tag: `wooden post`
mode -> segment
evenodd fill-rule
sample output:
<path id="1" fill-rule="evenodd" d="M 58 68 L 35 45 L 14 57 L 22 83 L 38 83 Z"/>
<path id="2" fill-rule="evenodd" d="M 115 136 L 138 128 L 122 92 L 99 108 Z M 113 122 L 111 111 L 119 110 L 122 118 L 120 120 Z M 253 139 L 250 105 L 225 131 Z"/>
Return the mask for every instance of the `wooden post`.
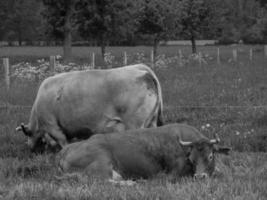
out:
<path id="1" fill-rule="evenodd" d="M 52 72 L 56 71 L 55 70 L 56 61 L 55 60 L 55 56 L 50 56 L 50 63 L 49 70 Z"/>
<path id="2" fill-rule="evenodd" d="M 233 59 L 236 63 L 237 61 L 237 49 L 233 49 Z"/>
<path id="3" fill-rule="evenodd" d="M 179 49 L 179 65 L 182 66 L 182 51 L 183 50 Z"/>
<path id="4" fill-rule="evenodd" d="M 264 45 L 265 58 L 266 57 L 267 59 L 267 45 Z"/>
<path id="5" fill-rule="evenodd" d="M 249 54 L 249 58 L 251 62 L 253 59 L 253 51 L 251 47 L 250 49 Z"/>
<path id="6" fill-rule="evenodd" d="M 217 48 L 217 64 L 220 64 L 221 63 L 220 58 L 220 48 Z"/>
<path id="7" fill-rule="evenodd" d="M 123 61 L 123 65 L 126 66 L 127 64 L 127 52 L 124 52 Z"/>
<path id="8" fill-rule="evenodd" d="M 151 68 L 154 68 L 154 51 L 152 49 L 151 54 Z"/>
<path id="9" fill-rule="evenodd" d="M 3 58 L 3 62 L 5 73 L 5 78 L 6 86 L 9 91 L 10 87 L 10 71 L 9 58 Z"/>
<path id="10" fill-rule="evenodd" d="M 95 53 L 93 51 L 92 56 L 92 64 L 91 62 L 92 69 L 95 69 Z"/>

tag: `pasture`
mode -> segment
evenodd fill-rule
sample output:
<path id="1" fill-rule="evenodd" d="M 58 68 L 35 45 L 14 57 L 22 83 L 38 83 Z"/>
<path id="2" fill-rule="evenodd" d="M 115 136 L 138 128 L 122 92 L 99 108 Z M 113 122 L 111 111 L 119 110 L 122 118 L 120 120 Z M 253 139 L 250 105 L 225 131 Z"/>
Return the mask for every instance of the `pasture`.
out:
<path id="1" fill-rule="evenodd" d="M 10 91 L 6 90 L 3 82 L 0 78 L 0 139 L 1 143 L 0 150 L 0 199 L 267 199 L 267 134 L 267 58 L 264 58 L 262 46 L 220 46 L 221 64 L 216 64 L 216 46 L 198 47 L 207 61 L 200 66 L 197 61 L 190 60 L 181 66 L 175 60 L 179 49 L 181 49 L 185 58 L 190 53 L 190 47 L 160 47 L 159 54 L 164 56 L 159 57 L 159 63 L 154 70 L 158 76 L 162 85 L 164 105 L 164 119 L 166 123 L 173 122 L 183 122 L 197 127 L 202 133 L 212 138 L 215 132 L 220 136 L 222 143 L 232 147 L 233 151 L 229 157 L 223 156 L 217 157 L 218 174 L 213 178 L 201 181 L 196 181 L 190 178 L 182 179 L 175 183 L 170 182 L 160 175 L 154 179 L 146 181 L 139 181 L 135 186 L 127 186 L 113 185 L 96 180 L 91 180 L 85 177 L 79 177 L 61 180 L 54 177 L 60 175 L 54 165 L 54 155 L 50 154 L 40 155 L 31 154 L 25 144 L 26 139 L 24 135 L 15 133 L 15 127 L 22 122 L 28 122 L 30 107 L 34 100 L 40 82 L 24 81 L 13 78 Z M 23 61 L 35 63 L 37 59 L 46 58 L 50 55 L 62 54 L 60 47 L 5 47 L 0 49 L 0 57 L 9 57 L 11 64 Z M 114 67 L 121 65 L 123 52 L 127 51 L 129 55 L 129 63 L 134 63 L 136 58 L 136 52 L 143 53 L 142 61 L 149 64 L 150 47 L 110 47 L 106 50 L 115 56 L 112 63 Z M 86 47 L 73 47 L 74 62 L 79 63 L 91 62 L 89 54 L 96 52 L 96 66 L 102 66 L 99 49 Z M 232 48 L 238 48 L 238 62 L 232 62 Z M 249 60 L 249 48 L 254 49 L 253 60 Z M 167 61 L 170 57 L 173 61 Z"/>

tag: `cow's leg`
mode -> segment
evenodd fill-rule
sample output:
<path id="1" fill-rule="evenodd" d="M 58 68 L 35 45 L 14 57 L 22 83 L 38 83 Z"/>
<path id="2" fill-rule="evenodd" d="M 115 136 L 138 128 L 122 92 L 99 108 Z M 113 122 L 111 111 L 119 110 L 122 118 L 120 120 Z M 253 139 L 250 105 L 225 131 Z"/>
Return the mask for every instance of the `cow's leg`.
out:
<path id="1" fill-rule="evenodd" d="M 88 176 L 93 177 L 104 179 L 107 179 L 105 180 L 112 178 L 113 174 L 112 166 L 111 161 L 111 159 L 106 155 L 101 155 L 96 158 L 96 160 L 89 164 L 87 168 L 86 166 L 85 172 Z"/>
<path id="2" fill-rule="evenodd" d="M 157 101 L 157 97 L 156 95 L 152 93 L 148 93 L 145 98 L 144 103 L 139 109 L 139 113 L 143 111 L 144 113 L 145 111 L 144 116 L 146 116 L 146 117 L 142 126 L 144 128 L 157 127 L 158 112 L 159 106 Z"/>
<path id="3" fill-rule="evenodd" d="M 61 127 L 55 126 L 50 126 L 48 130 L 47 128 L 47 133 L 49 133 L 52 138 L 56 140 L 56 141 L 62 148 L 66 145 L 68 144 L 67 139 L 65 135 L 60 128 Z"/>
<path id="4" fill-rule="evenodd" d="M 57 145 L 56 141 L 47 133 L 45 133 L 43 139 L 42 138 L 43 142 L 45 142 L 51 146 L 54 147 Z"/>
<path id="5" fill-rule="evenodd" d="M 124 185 L 128 186 L 131 186 L 135 184 L 136 184 L 136 182 L 131 180 L 123 180 L 122 176 L 116 171 L 113 168 L 112 173 L 112 178 L 108 179 L 108 183 L 109 182 L 113 184 L 116 184 L 126 186 Z"/>
<path id="6" fill-rule="evenodd" d="M 157 104 L 157 98 L 154 94 L 150 93 L 148 94 L 146 94 L 146 96 L 142 98 L 140 98 L 139 103 L 135 105 L 131 111 L 130 111 L 128 116 L 127 117 L 127 118 L 129 122 L 127 125 L 127 129 L 144 128 L 152 127 L 156 127 L 157 125 L 157 118 L 156 114 Z"/>
<path id="7" fill-rule="evenodd" d="M 109 182 L 113 184 L 124 185 L 131 186 L 135 184 L 137 182 L 130 180 L 123 180 L 121 175 L 117 172 L 114 170 L 112 170 L 112 178 L 108 179 L 108 183 Z"/>

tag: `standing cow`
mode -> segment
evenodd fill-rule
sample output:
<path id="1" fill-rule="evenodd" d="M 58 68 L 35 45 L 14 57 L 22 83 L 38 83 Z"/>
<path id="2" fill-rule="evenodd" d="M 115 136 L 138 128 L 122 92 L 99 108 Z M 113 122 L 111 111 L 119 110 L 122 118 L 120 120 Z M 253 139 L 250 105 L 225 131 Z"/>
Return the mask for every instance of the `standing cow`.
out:
<path id="1" fill-rule="evenodd" d="M 22 130 L 28 138 L 28 146 L 34 151 L 42 146 L 44 140 L 51 144 L 56 143 L 63 147 L 73 138 L 87 138 L 94 134 L 112 132 L 114 131 L 119 132 L 130 129 L 154 127 L 162 124 L 161 120 L 162 110 L 162 94 L 160 84 L 155 74 L 148 66 L 142 64 L 138 64 L 119 68 L 106 70 L 94 70 L 70 72 L 56 75 L 45 79 L 40 86 L 38 93 L 32 108 L 28 125 L 21 124 L 16 130 L 18 131 Z"/>
<path id="2" fill-rule="evenodd" d="M 116 133 L 95 135 L 87 140 L 70 144 L 63 148 L 58 155 L 56 161 L 60 169 L 64 172 L 72 173 L 81 172 L 91 176 L 96 176 L 101 178 L 114 180 L 114 174 L 118 178 L 129 179 L 150 178 L 161 172 L 165 172 L 175 178 L 185 176 L 206 177 L 212 175 L 215 167 L 215 153 L 221 153 L 228 154 L 230 149 L 226 147 L 222 147 L 218 146 L 219 138 L 210 140 L 193 127 L 181 124 L 171 124 L 159 127 L 133 130 L 126 131 L 124 134 Z"/>

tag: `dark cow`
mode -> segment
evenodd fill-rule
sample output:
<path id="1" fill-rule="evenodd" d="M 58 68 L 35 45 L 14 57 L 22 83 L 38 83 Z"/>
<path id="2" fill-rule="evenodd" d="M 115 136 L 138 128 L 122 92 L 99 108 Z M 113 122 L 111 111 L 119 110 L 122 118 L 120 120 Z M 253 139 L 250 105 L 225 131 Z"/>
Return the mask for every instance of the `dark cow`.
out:
<path id="1" fill-rule="evenodd" d="M 87 140 L 80 142 L 70 144 L 63 148 L 59 153 L 56 160 L 60 169 L 64 172 L 72 173 L 81 172 L 91 176 L 98 176 L 105 179 L 114 179 L 113 175 L 127 179 L 149 178 L 161 172 L 165 172 L 171 176 L 177 178 L 183 176 L 187 176 L 206 177 L 212 175 L 215 167 L 215 153 L 221 153 L 228 154 L 229 148 L 218 146 L 219 138 L 210 140 L 193 127 L 182 124 L 171 124 L 160 127 L 126 131 L 124 134 L 118 133 L 104 134 L 95 135 Z"/>
<path id="2" fill-rule="evenodd" d="M 70 72 L 59 74 L 44 80 L 39 89 L 36 99 L 32 108 L 28 125 L 21 124 L 16 130 L 18 131 L 22 130 L 28 138 L 28 144 L 32 150 L 38 149 L 44 141 L 54 145 L 58 144 L 62 147 L 69 143 L 73 138 L 80 138 L 84 139 L 89 137 L 93 134 L 112 132 L 120 132 L 130 129 L 153 127 L 161 125 L 162 101 L 161 87 L 157 78 L 153 71 L 145 65 L 138 64 L 119 68 L 106 70 L 94 70 Z"/>

